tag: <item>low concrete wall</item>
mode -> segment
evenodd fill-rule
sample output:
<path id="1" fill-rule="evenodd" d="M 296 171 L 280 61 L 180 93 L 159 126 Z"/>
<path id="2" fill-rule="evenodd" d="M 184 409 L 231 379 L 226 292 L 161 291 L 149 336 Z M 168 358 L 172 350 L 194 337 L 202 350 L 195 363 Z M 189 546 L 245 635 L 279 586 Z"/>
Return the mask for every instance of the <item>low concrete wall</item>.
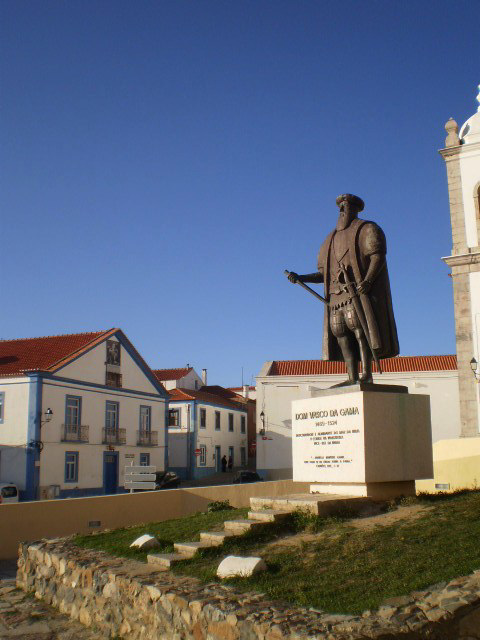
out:
<path id="1" fill-rule="evenodd" d="M 162 521 L 183 516 L 200 511 L 205 511 L 210 502 L 220 500 L 229 500 L 231 505 L 236 507 L 249 506 L 249 498 L 255 496 L 275 496 L 308 491 L 307 483 L 295 483 L 291 480 L 280 481 L 167 490 L 140 493 L 32 502 L 0 505 L 0 559 L 8 559 L 16 556 L 19 543 L 25 541 L 59 537 L 79 533 L 87 533 L 104 529 L 112 529 L 156 521 Z"/>

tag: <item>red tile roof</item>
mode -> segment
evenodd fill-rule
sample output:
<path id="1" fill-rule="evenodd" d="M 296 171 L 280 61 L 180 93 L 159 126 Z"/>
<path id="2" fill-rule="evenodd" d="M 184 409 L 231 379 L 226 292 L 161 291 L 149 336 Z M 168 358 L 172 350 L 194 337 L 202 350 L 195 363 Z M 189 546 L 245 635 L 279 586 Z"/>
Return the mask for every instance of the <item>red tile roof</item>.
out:
<path id="1" fill-rule="evenodd" d="M 240 402 L 235 402 L 225 397 L 202 389 L 196 390 L 179 388 L 181 389 L 174 389 L 167 391 L 170 395 L 170 401 L 172 402 L 196 400 L 200 402 L 206 402 L 208 403 L 237 409 L 246 410 L 244 405 Z"/>
<path id="2" fill-rule="evenodd" d="M 239 391 L 241 392 L 243 391 L 243 387 L 241 386 L 237 387 L 229 387 L 228 389 L 235 392 Z M 255 388 L 257 387 L 249 385 L 251 386 L 248 386 L 248 389 L 254 391 L 257 389 Z"/>
<path id="3" fill-rule="evenodd" d="M 386 373 L 395 372 L 419 372 L 442 371 L 453 371 L 457 370 L 457 359 L 455 355 L 441 355 L 437 356 L 402 356 L 380 360 L 382 371 Z M 298 361 L 273 361 L 268 374 L 269 376 L 320 375 L 346 374 L 346 367 L 344 362 L 317 360 L 300 360 Z M 373 371 L 377 373 L 377 368 L 375 363 L 373 363 Z"/>
<path id="4" fill-rule="evenodd" d="M 114 328 L 106 331 L 43 337 L 9 340 L 0 340 L 0 377 L 22 375 L 28 371 L 45 371 L 54 372 L 85 351 L 99 343 L 119 330 Z"/>
<path id="5" fill-rule="evenodd" d="M 162 369 L 154 369 L 153 372 L 156 377 L 159 381 L 177 380 L 182 378 L 186 376 L 191 370 L 192 372 L 193 367 L 182 367 L 184 368 Z"/>

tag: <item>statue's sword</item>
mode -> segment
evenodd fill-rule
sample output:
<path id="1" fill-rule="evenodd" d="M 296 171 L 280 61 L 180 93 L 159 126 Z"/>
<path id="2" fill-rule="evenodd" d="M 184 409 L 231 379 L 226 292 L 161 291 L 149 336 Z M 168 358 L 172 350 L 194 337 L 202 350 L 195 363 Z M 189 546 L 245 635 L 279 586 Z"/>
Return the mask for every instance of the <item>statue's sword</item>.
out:
<path id="1" fill-rule="evenodd" d="M 309 292 L 318 299 L 328 306 L 328 301 L 307 285 L 299 280 L 297 280 L 296 283 L 303 287 L 303 288 Z M 285 269 L 284 273 L 287 277 L 292 273 Z"/>
<path id="2" fill-rule="evenodd" d="M 363 330 L 365 337 L 378 369 L 378 373 L 382 374 L 381 366 L 378 358 L 372 346 L 369 332 L 367 322 L 362 305 L 359 299 L 359 295 L 354 284 L 348 280 L 348 277 L 344 263 L 339 263 L 340 268 L 344 278 L 348 293 L 352 298 L 352 302 L 358 318 Z"/>

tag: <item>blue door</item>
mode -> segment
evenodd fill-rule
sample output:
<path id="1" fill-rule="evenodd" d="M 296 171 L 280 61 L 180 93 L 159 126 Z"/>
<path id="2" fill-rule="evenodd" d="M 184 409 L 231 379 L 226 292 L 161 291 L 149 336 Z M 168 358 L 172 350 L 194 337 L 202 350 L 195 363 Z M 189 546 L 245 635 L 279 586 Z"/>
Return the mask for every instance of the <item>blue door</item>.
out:
<path id="1" fill-rule="evenodd" d="M 118 484 L 118 452 L 104 452 L 104 471 L 103 476 L 104 494 L 113 494 L 117 492 Z"/>
<path id="2" fill-rule="evenodd" d="M 222 468 L 221 467 L 221 447 L 219 446 L 215 446 L 215 467 L 217 472 L 221 472 Z"/>

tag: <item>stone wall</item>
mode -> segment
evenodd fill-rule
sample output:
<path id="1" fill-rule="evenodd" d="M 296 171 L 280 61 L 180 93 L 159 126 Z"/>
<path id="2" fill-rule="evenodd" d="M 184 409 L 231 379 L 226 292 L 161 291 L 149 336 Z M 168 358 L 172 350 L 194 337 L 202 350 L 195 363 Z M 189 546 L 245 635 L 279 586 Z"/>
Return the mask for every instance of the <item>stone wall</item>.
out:
<path id="1" fill-rule="evenodd" d="M 77 548 L 67 539 L 19 545 L 17 585 L 106 637 L 118 637 L 135 640 L 169 639 L 174 640 L 290 640 L 296 639 L 353 640 L 372 638 L 383 640 L 399 638 L 411 640 L 480 640 L 480 571 L 408 596 L 390 599 L 374 612 L 367 611 L 362 616 L 334 615 L 267 600 L 262 593 L 237 593 L 233 587 L 214 583 L 205 585 L 193 578 L 175 575 L 140 562 L 110 557 L 102 552 Z"/>

